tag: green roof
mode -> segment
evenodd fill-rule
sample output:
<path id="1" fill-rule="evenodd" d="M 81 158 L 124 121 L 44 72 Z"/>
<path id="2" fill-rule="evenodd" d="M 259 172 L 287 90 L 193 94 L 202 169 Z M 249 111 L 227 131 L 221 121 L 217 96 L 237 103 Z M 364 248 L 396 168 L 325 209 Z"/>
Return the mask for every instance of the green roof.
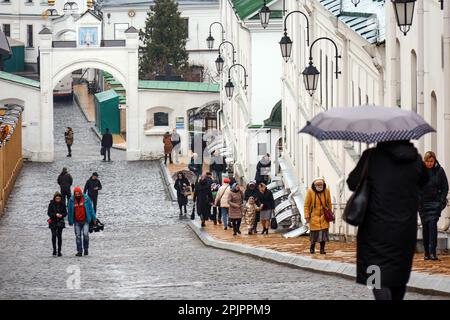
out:
<path id="1" fill-rule="evenodd" d="M 241 20 L 244 20 L 252 17 L 259 12 L 259 11 L 263 5 L 263 1 L 255 0 L 231 0 L 234 6 L 234 10 L 238 15 Z M 269 3 L 272 1 L 268 1 Z"/>
<path id="2" fill-rule="evenodd" d="M 270 19 L 282 19 L 283 17 L 282 10 L 271 10 Z M 249 20 L 258 20 L 260 19 L 259 14 L 257 14 L 250 18 L 252 19 Z"/>
<path id="3" fill-rule="evenodd" d="M 40 88 L 40 82 L 38 81 L 23 77 L 19 76 L 9 73 L 2 71 L 0 71 L 0 79 L 25 85 L 30 86 L 36 88 Z"/>
<path id="4" fill-rule="evenodd" d="M 264 120 L 264 127 L 269 128 L 280 128 L 281 130 L 282 124 L 282 104 L 281 99 L 280 101 L 276 103 L 272 110 L 270 117 L 268 119 Z"/>
<path id="5" fill-rule="evenodd" d="M 105 91 L 95 94 L 95 98 L 98 102 L 102 102 L 107 101 L 114 98 L 118 98 L 118 96 L 116 92 L 112 89 L 110 90 Z"/>
<path id="6" fill-rule="evenodd" d="M 218 93 L 220 92 L 220 88 L 219 84 L 202 82 L 167 81 L 147 80 L 139 80 L 139 89 L 167 90 L 180 91 L 203 92 L 209 92 Z"/>

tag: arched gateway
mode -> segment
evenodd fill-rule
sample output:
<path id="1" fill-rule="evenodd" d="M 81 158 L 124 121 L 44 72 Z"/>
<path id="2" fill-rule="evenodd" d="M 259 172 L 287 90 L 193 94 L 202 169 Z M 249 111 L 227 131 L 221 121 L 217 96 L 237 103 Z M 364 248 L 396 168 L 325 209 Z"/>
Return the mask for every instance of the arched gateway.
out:
<path id="1" fill-rule="evenodd" d="M 88 26 L 79 25 L 77 31 L 77 41 L 54 41 L 52 32 L 48 28 L 44 28 L 39 34 L 40 42 L 40 85 L 39 132 L 40 146 L 35 155 L 35 160 L 52 162 L 54 157 L 53 116 L 53 90 L 59 81 L 76 70 L 89 68 L 103 70 L 114 76 L 124 87 L 126 94 L 127 109 L 126 116 L 127 138 L 127 160 L 139 160 L 141 156 L 140 151 L 138 119 L 139 115 L 138 82 L 138 32 L 134 27 L 130 27 L 125 33 L 126 40 L 104 41 L 99 39 L 98 29 Z"/>

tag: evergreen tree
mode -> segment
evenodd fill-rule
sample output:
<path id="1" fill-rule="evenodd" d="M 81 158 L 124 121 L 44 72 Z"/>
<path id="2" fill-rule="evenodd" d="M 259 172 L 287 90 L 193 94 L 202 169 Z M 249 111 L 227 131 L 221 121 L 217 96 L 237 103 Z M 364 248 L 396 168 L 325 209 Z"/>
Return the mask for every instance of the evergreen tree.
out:
<path id="1" fill-rule="evenodd" d="M 188 68 L 188 54 L 185 48 L 187 36 L 187 31 L 184 19 L 180 15 L 178 8 L 178 4 L 173 0 L 155 0 L 154 5 L 150 7 L 146 21 L 145 31 L 140 31 L 140 37 L 144 45 L 140 48 L 141 52 L 140 63 L 140 79 L 153 79 L 155 73 L 164 73 L 164 67 L 167 63 L 171 63 L 175 72 L 179 72 Z"/>

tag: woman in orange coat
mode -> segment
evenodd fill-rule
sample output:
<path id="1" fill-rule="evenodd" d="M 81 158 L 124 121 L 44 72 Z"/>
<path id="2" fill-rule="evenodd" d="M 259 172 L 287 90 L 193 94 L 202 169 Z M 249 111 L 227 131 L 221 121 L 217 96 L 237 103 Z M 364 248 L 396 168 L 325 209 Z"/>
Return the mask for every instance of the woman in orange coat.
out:
<path id="1" fill-rule="evenodd" d="M 166 166 L 167 162 L 167 158 L 169 157 L 170 164 L 172 164 L 173 163 L 172 158 L 172 153 L 173 147 L 171 139 L 171 134 L 168 132 L 166 132 L 163 138 L 164 149 L 165 159 L 164 163 Z"/>
<path id="2" fill-rule="evenodd" d="M 310 253 L 315 254 L 315 246 L 316 242 L 320 242 L 320 254 L 325 254 L 325 243 L 329 241 L 329 223 L 326 219 L 322 209 L 325 208 L 332 210 L 332 206 L 330 192 L 326 186 L 324 178 L 316 178 L 313 182 L 311 188 L 308 189 L 304 205 L 304 211 L 306 222 L 309 223 L 311 247 L 310 248 Z"/>

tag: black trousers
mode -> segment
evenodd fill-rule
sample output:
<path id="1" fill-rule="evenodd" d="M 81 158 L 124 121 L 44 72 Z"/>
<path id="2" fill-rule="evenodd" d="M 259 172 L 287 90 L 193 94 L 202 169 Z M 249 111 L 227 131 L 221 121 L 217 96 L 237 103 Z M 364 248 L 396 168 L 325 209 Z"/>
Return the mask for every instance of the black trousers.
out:
<path id="1" fill-rule="evenodd" d="M 404 286 L 396 287 L 392 287 L 386 288 L 388 287 L 377 289 L 373 289 L 373 293 L 375 298 L 375 300 L 403 300 L 406 292 L 406 285 Z"/>
<path id="2" fill-rule="evenodd" d="M 423 229 L 422 227 L 423 235 L 423 243 L 424 247 L 425 255 L 436 255 L 437 242 L 438 232 L 438 228 L 437 226 L 438 220 L 434 219 L 423 223 Z"/>
<path id="3" fill-rule="evenodd" d="M 172 159 L 172 155 L 170 152 L 169 154 L 165 154 L 165 159 L 164 163 L 167 164 L 167 159 L 168 157 L 171 164 L 173 163 Z"/>
<path id="4" fill-rule="evenodd" d="M 182 209 L 184 206 L 184 212 L 186 215 L 187 211 L 187 205 L 185 204 L 178 203 L 180 212 L 180 216 L 182 213 Z"/>
<path id="5" fill-rule="evenodd" d="M 212 209 L 211 220 L 215 221 L 220 220 L 221 220 L 221 211 L 219 207 L 217 207 L 213 206 Z"/>
<path id="6" fill-rule="evenodd" d="M 97 213 L 97 204 L 98 194 L 96 195 L 89 195 L 90 200 L 91 199 L 94 209 L 95 213 Z"/>
<path id="7" fill-rule="evenodd" d="M 230 219 L 232 223 L 233 228 L 233 232 L 235 233 L 239 233 L 237 232 L 240 231 L 241 220 L 240 218 L 238 219 Z"/>
<path id="8" fill-rule="evenodd" d="M 57 252 L 57 248 L 58 248 L 58 252 L 61 252 L 62 242 L 62 234 L 63 228 L 51 228 L 52 237 L 52 241 L 53 251 Z M 58 240 L 58 247 L 56 247 L 56 240 Z"/>
<path id="9" fill-rule="evenodd" d="M 68 154 L 69 155 L 71 155 L 71 145 L 67 144 Z"/>
<path id="10" fill-rule="evenodd" d="M 65 203 L 67 207 L 68 203 L 68 202 L 71 196 L 71 192 L 70 188 L 68 189 L 61 189 L 62 199 Z"/>
<path id="11" fill-rule="evenodd" d="M 110 157 L 111 153 L 111 147 L 105 147 L 105 154 L 103 160 L 106 160 L 106 154 L 108 157 L 108 161 L 112 160 L 111 159 L 111 155 Z"/>

